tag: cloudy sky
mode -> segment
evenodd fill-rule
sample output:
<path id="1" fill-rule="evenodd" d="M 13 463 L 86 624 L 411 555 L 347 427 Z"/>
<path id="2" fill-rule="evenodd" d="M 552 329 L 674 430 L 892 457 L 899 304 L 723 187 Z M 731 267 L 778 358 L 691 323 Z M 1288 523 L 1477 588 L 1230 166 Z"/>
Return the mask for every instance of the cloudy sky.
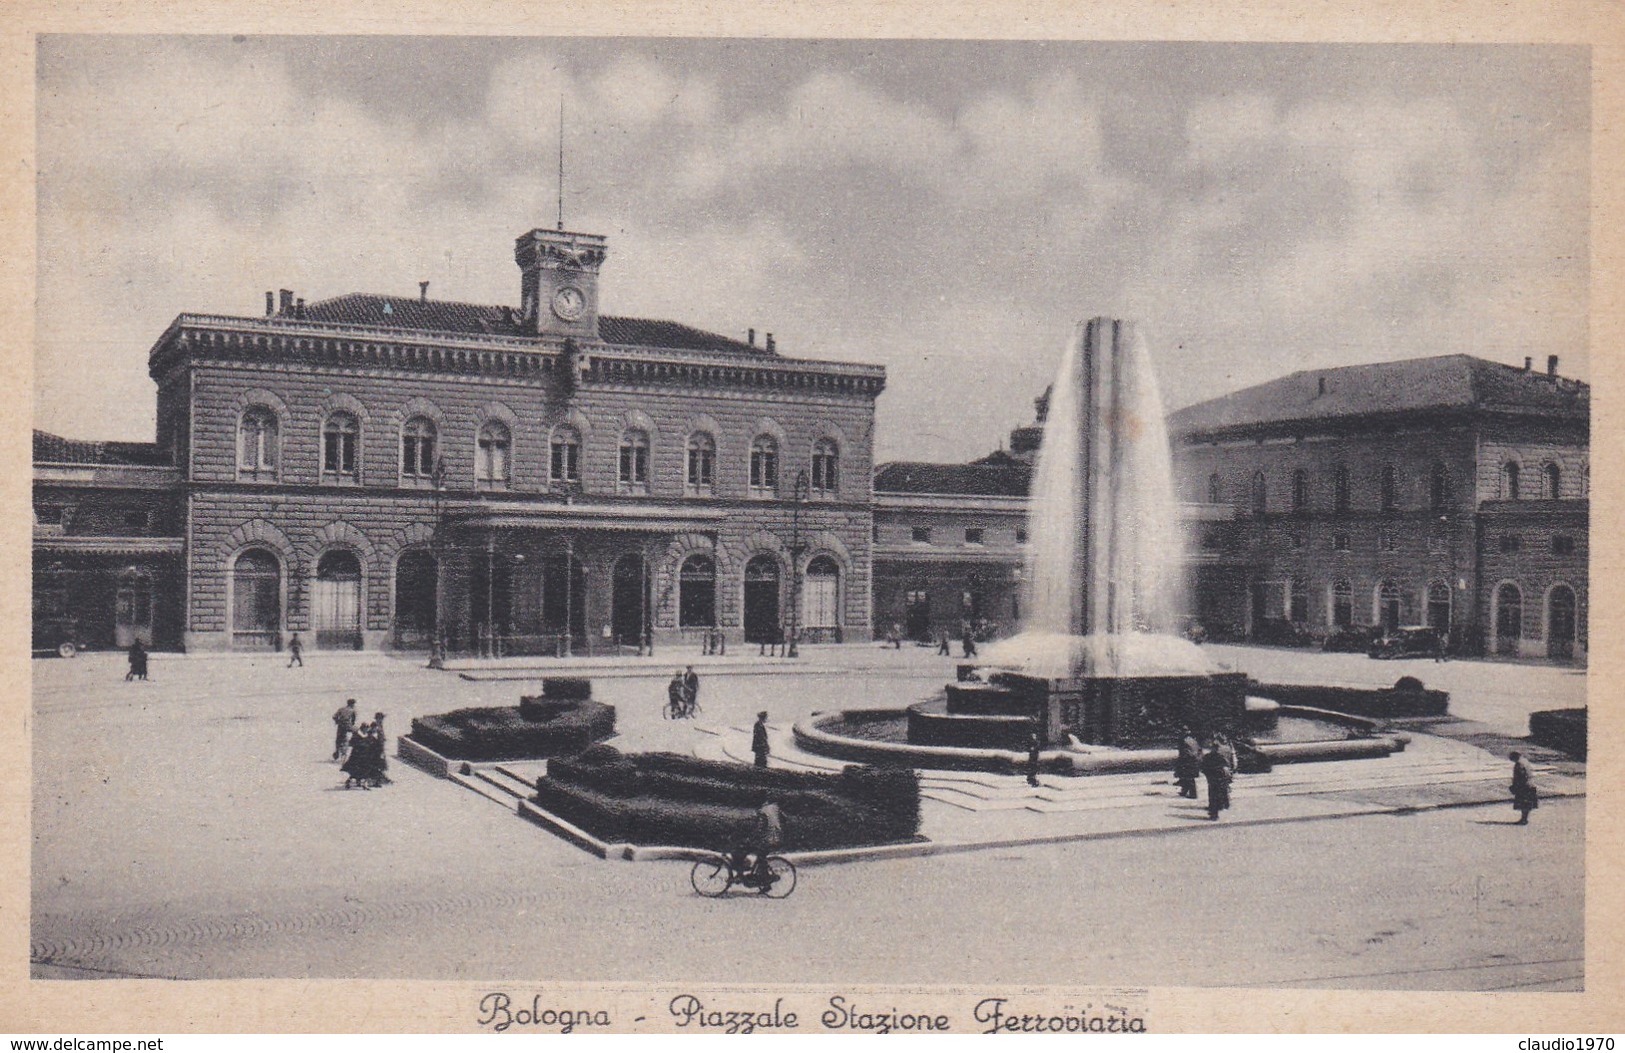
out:
<path id="1" fill-rule="evenodd" d="M 185 38 L 54 36 L 40 39 L 38 67 L 39 274 L 36 426 L 79 437 L 151 439 L 154 406 L 145 353 L 178 312 L 262 313 L 264 289 L 287 287 L 312 300 L 356 290 L 414 295 L 423 279 L 437 298 L 517 304 L 512 238 L 555 219 L 559 97 L 566 105 L 566 226 L 611 237 L 601 294 L 606 313 L 678 320 L 729 334 L 772 330 L 784 354 L 883 363 L 890 373 L 876 442 L 878 458 L 959 460 L 987 453 L 1030 416 L 1074 320 L 1104 313 L 1140 320 L 1159 359 L 1170 409 L 1300 368 L 1464 352 L 1508 362 L 1559 353 L 1565 374 L 1587 376 L 1589 58 L 1574 47 L 218 37 Z"/>

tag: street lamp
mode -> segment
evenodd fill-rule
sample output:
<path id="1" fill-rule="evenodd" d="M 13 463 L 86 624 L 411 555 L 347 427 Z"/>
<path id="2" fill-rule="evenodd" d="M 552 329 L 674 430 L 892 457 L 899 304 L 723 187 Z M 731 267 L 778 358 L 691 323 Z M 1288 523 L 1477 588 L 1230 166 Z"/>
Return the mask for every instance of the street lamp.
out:
<path id="1" fill-rule="evenodd" d="M 443 670 L 445 666 L 444 618 L 443 612 L 444 604 L 443 586 L 444 578 L 444 511 L 445 463 L 443 457 L 436 460 L 431 473 L 433 502 L 433 525 L 430 544 L 435 566 L 433 634 L 428 669 Z"/>
<path id="2" fill-rule="evenodd" d="M 810 482 L 808 473 L 805 469 L 798 471 L 794 484 L 792 500 L 792 539 L 790 550 L 792 565 L 792 586 L 789 641 L 786 657 L 798 657 L 799 626 L 798 621 L 802 580 L 801 555 L 804 550 L 800 535 L 800 515 L 802 507 L 810 495 Z"/>

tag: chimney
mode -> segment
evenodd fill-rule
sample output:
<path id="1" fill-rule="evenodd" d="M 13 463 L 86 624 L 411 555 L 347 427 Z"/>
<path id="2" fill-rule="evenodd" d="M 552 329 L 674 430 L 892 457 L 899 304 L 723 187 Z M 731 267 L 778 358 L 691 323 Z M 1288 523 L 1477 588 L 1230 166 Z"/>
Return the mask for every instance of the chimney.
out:
<path id="1" fill-rule="evenodd" d="M 1548 356 L 1547 363 L 1547 375 L 1555 378 L 1558 374 L 1559 355 L 1552 354 Z"/>
<path id="2" fill-rule="evenodd" d="M 1318 396 L 1324 396 L 1327 392 L 1326 378 L 1322 376 L 1318 378 Z"/>
<path id="3" fill-rule="evenodd" d="M 775 353 L 775 341 L 772 333 L 765 334 L 765 351 L 770 354 Z"/>
<path id="4" fill-rule="evenodd" d="M 296 302 L 295 311 L 295 318 L 303 320 L 305 316 L 305 298 L 298 298 Z"/>
<path id="5" fill-rule="evenodd" d="M 266 302 L 266 317 L 272 317 L 275 313 L 275 300 L 273 291 L 267 290 L 265 294 Z"/>
<path id="6" fill-rule="evenodd" d="M 420 290 L 420 302 L 425 303 L 427 302 L 427 294 L 430 282 L 426 280 L 419 282 Z"/>
<path id="7" fill-rule="evenodd" d="M 294 296 L 292 291 L 287 289 L 283 289 L 279 291 L 279 314 L 287 315 L 292 313 L 294 302 Z"/>
<path id="8" fill-rule="evenodd" d="M 747 341 L 750 346 L 754 347 L 756 343 L 756 330 L 753 328 L 749 328 Z"/>
<path id="9" fill-rule="evenodd" d="M 1525 356 L 1523 370 L 1526 374 L 1532 371 L 1532 357 Z"/>

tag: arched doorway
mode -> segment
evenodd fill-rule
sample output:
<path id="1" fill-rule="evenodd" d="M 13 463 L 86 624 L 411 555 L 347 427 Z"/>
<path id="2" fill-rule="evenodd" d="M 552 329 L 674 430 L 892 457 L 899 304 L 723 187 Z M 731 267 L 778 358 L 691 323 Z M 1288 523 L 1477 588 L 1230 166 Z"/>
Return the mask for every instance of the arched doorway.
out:
<path id="1" fill-rule="evenodd" d="M 1451 588 L 1446 581 L 1432 581 L 1427 588 L 1427 624 L 1434 629 L 1447 634 L 1450 628 L 1452 599 Z"/>
<path id="2" fill-rule="evenodd" d="M 776 557 L 763 554 L 751 558 L 746 565 L 744 579 L 744 634 L 746 643 L 767 643 L 777 641 L 781 617 L 781 567 Z"/>
<path id="3" fill-rule="evenodd" d="M 839 568 L 834 559 L 827 555 L 819 555 L 808 564 L 803 581 L 803 612 L 802 623 L 808 631 L 811 639 L 817 642 L 839 641 Z"/>
<path id="4" fill-rule="evenodd" d="M 121 573 L 118 578 L 115 605 L 115 645 L 120 648 L 127 648 L 139 640 L 145 648 L 152 644 L 152 584 L 150 575 L 144 570 L 132 568 Z"/>
<path id="5" fill-rule="evenodd" d="M 1560 584 L 1552 588 L 1547 598 L 1547 622 L 1548 656 L 1553 658 L 1568 659 L 1573 657 L 1576 635 L 1576 598 L 1572 587 Z"/>
<path id="6" fill-rule="evenodd" d="M 612 570 L 612 631 L 618 644 L 641 646 L 648 629 L 648 613 L 650 575 L 646 563 L 640 555 L 628 554 L 617 559 Z"/>
<path id="7" fill-rule="evenodd" d="M 1501 586 L 1496 592 L 1495 613 L 1495 652 L 1501 654 L 1517 654 L 1521 635 L 1522 618 L 1521 591 L 1516 585 L 1508 583 Z"/>
<path id="8" fill-rule="evenodd" d="M 1331 622 L 1335 628 L 1350 628 L 1353 624 L 1353 590 L 1350 582 L 1342 578 L 1333 583 Z"/>
<path id="9" fill-rule="evenodd" d="M 1378 622 L 1385 631 L 1391 631 L 1401 626 L 1402 608 L 1402 595 L 1399 586 L 1391 581 L 1384 581 L 1378 587 Z"/>
<path id="10" fill-rule="evenodd" d="M 421 647 L 431 644 L 435 627 L 435 614 L 437 579 L 435 556 L 425 549 L 409 549 L 401 554 L 396 565 L 393 625 L 396 647 Z"/>
<path id="11" fill-rule="evenodd" d="M 362 647 L 361 622 L 361 564 L 355 553 L 346 549 L 335 549 L 323 554 L 319 559 L 312 595 L 312 625 L 316 648 L 358 650 Z"/>
<path id="12" fill-rule="evenodd" d="M 709 556 L 697 554 L 687 558 L 679 569 L 679 628 L 709 628 L 715 626 L 715 563 Z"/>
<path id="13" fill-rule="evenodd" d="M 541 611 L 542 631 L 543 635 L 556 635 L 568 632 L 572 639 L 572 646 L 585 645 L 587 618 L 587 593 L 585 568 L 581 561 L 570 555 L 554 555 L 541 558 Z"/>
<path id="14" fill-rule="evenodd" d="M 232 643 L 234 648 L 249 650 L 275 650 L 279 648 L 282 624 L 281 565 L 274 555 L 262 549 L 248 549 L 238 556 L 232 568 Z"/>

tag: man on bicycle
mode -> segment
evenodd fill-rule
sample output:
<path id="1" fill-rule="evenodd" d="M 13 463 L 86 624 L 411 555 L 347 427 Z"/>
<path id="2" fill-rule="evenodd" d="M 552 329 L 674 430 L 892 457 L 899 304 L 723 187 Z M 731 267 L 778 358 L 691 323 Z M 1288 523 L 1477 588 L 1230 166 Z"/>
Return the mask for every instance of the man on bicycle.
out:
<path id="1" fill-rule="evenodd" d="M 774 880 L 767 865 L 767 857 L 783 843 L 783 822 L 781 810 L 768 796 L 764 795 L 758 807 L 750 840 L 746 846 L 735 851 L 732 863 L 736 872 L 742 876 L 748 875 L 748 883 L 761 887 Z"/>

